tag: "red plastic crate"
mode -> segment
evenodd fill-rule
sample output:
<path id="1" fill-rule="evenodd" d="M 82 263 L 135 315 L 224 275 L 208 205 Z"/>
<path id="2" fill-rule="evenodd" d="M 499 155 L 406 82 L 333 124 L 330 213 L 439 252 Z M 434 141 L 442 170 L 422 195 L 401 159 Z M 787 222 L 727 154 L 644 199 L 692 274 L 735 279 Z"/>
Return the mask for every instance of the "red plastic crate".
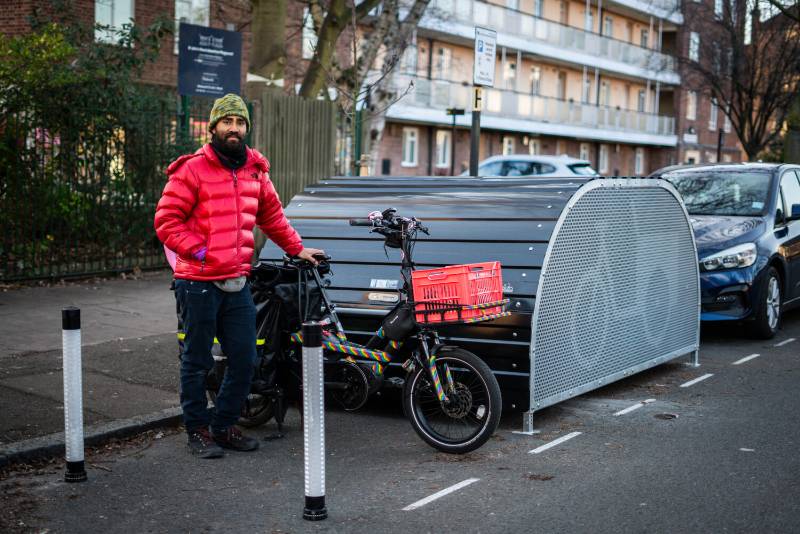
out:
<path id="1" fill-rule="evenodd" d="M 503 283 L 500 263 L 495 261 L 479 263 L 449 266 L 437 269 L 417 270 L 412 272 L 412 283 L 416 321 L 422 323 L 460 322 L 468 319 L 501 313 L 504 307 L 500 302 L 503 298 Z M 498 305 L 487 307 L 480 306 L 497 302 Z"/>

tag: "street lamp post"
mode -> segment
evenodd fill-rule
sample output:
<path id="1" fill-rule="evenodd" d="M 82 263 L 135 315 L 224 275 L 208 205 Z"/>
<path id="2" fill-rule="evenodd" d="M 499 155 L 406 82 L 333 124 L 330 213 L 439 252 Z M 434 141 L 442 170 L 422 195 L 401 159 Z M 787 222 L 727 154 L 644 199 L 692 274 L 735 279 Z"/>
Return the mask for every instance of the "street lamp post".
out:
<path id="1" fill-rule="evenodd" d="M 456 117 L 465 114 L 465 109 L 461 108 L 447 108 L 446 113 L 447 115 L 452 116 L 451 150 L 451 176 L 455 176 L 454 166 L 455 168 L 455 147 L 456 125 Z"/>

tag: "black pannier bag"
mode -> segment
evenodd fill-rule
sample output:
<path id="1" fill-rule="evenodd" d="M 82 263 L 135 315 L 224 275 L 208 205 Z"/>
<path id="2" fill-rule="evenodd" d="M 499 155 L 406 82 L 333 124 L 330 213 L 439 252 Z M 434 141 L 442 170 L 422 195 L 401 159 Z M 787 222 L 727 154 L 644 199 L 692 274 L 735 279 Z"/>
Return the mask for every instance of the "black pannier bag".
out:
<path id="1" fill-rule="evenodd" d="M 386 338 L 397 341 L 404 339 L 413 332 L 415 325 L 413 315 L 413 311 L 410 304 L 406 301 L 397 304 L 393 310 L 386 316 L 382 322 L 383 331 Z"/>

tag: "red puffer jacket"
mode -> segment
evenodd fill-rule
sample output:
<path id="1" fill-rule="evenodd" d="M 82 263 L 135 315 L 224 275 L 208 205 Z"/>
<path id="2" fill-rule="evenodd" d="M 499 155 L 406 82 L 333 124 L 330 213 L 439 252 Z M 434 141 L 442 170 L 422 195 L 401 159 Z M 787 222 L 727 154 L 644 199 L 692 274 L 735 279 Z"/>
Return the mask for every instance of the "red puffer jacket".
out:
<path id="1" fill-rule="evenodd" d="M 301 238 L 286 219 L 278 196 L 269 177 L 269 162 L 257 151 L 249 148 L 246 165 L 234 171 L 222 165 L 210 145 L 206 144 L 194 154 L 182 156 L 167 168 L 169 178 L 156 209 L 154 225 L 158 238 L 169 248 L 177 253 L 175 278 L 205 281 L 229 278 L 249 274 L 254 250 L 253 226 L 257 224 L 271 239 L 290 255 L 295 255 L 303 249 Z M 208 250 L 204 261 L 197 260 L 191 255 L 205 246 Z"/>

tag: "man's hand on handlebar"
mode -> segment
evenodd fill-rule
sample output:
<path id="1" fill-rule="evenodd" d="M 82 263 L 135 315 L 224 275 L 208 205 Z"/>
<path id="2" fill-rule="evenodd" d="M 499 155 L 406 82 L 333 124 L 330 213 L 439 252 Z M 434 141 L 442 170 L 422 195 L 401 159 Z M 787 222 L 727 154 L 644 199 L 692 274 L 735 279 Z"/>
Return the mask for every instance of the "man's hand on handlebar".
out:
<path id="1" fill-rule="evenodd" d="M 300 259 L 306 260 L 314 265 L 318 265 L 320 260 L 325 258 L 325 254 L 324 250 L 312 248 L 303 248 L 300 253 L 298 253 L 296 257 Z"/>

